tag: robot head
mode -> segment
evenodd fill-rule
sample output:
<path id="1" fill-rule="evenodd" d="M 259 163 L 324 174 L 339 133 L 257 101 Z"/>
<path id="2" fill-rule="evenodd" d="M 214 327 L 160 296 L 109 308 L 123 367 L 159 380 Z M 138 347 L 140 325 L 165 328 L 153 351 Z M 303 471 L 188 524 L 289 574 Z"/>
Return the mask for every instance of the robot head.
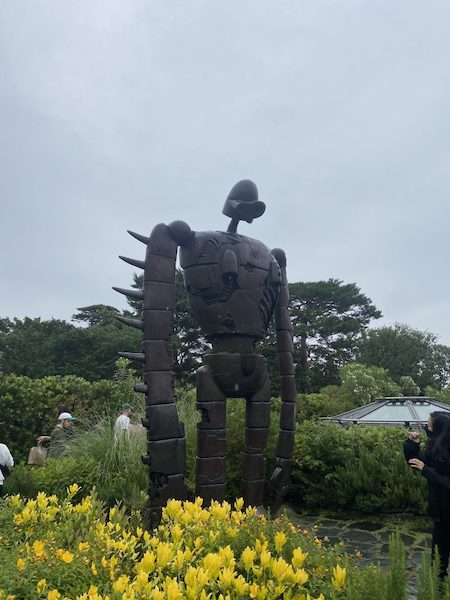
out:
<path id="1" fill-rule="evenodd" d="M 265 204 L 258 200 L 258 191 L 256 186 L 251 180 L 242 180 L 233 186 L 227 198 L 222 212 L 236 223 L 241 220 L 251 223 L 253 219 L 261 216 L 265 210 Z"/>

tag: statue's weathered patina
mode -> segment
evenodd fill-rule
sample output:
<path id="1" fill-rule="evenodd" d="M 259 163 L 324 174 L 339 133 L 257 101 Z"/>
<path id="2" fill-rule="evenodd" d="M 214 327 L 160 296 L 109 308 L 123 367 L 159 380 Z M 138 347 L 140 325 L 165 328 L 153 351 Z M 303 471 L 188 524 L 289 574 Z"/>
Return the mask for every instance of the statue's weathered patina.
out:
<path id="1" fill-rule="evenodd" d="M 144 362 L 144 383 L 135 389 L 146 394 L 146 416 L 142 421 L 147 430 L 148 450 L 143 459 L 150 472 L 149 494 L 153 521 L 158 521 L 161 510 L 169 498 L 186 499 L 188 493 L 185 481 L 185 438 L 183 424 L 179 422 L 174 397 L 171 337 L 173 333 L 172 321 L 175 304 L 175 265 L 178 247 L 180 247 L 180 261 L 193 315 L 212 346 L 212 351 L 203 357 L 203 364 L 197 371 L 197 407 L 202 414 L 198 427 L 196 475 L 196 493 L 208 503 L 212 499 L 223 500 L 225 495 L 226 439 L 226 397 L 246 398 L 245 446 L 243 455 L 241 493 L 247 505 L 262 506 L 265 501 L 273 513 L 279 508 L 287 490 L 294 440 L 296 397 L 293 359 L 292 329 L 288 313 L 288 291 L 285 253 L 279 249 L 270 250 L 260 241 L 236 233 L 239 220 L 251 222 L 265 212 L 265 204 L 258 200 L 257 188 L 253 182 L 244 179 L 233 186 L 222 212 L 232 219 L 227 231 L 194 232 L 182 221 L 156 225 L 149 237 L 129 232 L 147 246 L 145 262 L 122 257 L 125 261 L 144 270 L 144 286 L 142 291 L 113 288 L 129 297 L 142 299 L 143 305 L 142 320 L 120 319 L 126 323 L 143 330 L 143 353 L 120 353 L 127 358 Z M 282 401 L 275 469 L 266 487 L 264 451 L 268 436 L 270 413 L 270 384 L 264 359 L 254 351 L 256 342 L 265 336 L 274 314 L 276 323 Z"/>

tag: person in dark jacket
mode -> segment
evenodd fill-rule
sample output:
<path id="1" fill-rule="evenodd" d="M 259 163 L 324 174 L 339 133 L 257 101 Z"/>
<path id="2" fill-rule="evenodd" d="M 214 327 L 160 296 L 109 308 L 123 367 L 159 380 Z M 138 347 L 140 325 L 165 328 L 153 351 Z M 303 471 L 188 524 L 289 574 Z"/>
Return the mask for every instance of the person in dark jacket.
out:
<path id="1" fill-rule="evenodd" d="M 404 444 L 404 454 L 409 464 L 413 469 L 417 469 L 428 481 L 428 499 L 429 511 L 434 523 L 432 542 L 433 558 L 435 549 L 437 546 L 440 562 L 440 575 L 443 579 L 447 574 L 450 550 L 450 413 L 437 411 L 430 414 L 425 431 L 430 439 L 424 451 L 420 451 L 420 434 L 416 432 L 410 432 L 408 438 Z"/>
<path id="2" fill-rule="evenodd" d="M 74 432 L 72 426 L 75 419 L 69 412 L 61 412 L 58 418 L 58 421 L 50 436 L 46 435 L 40 436 L 36 439 L 46 447 L 48 446 L 48 456 L 54 458 L 59 458 L 63 455 L 67 445 L 74 437 Z"/>

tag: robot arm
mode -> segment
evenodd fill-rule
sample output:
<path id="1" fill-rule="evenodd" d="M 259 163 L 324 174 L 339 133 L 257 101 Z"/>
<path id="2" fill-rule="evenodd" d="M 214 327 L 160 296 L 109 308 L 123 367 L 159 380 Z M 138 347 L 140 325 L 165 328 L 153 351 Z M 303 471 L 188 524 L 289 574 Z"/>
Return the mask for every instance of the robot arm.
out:
<path id="1" fill-rule="evenodd" d="M 296 389 L 294 371 L 292 329 L 288 311 L 289 299 L 289 292 L 286 274 L 286 257 L 284 251 L 275 248 L 272 252 L 280 267 L 281 280 L 278 299 L 275 311 L 275 321 L 277 333 L 277 351 L 279 360 L 282 406 L 281 404 L 280 428 L 276 452 L 275 468 L 268 485 L 268 490 L 272 514 L 276 514 L 281 506 L 288 488 L 295 438 L 296 416 Z"/>
<path id="2" fill-rule="evenodd" d="M 174 385 L 172 348 L 170 339 L 173 333 L 173 312 L 176 304 L 175 281 L 175 269 L 178 246 L 187 243 L 194 234 L 186 223 L 177 220 L 169 225 L 159 224 L 155 226 L 149 237 L 129 232 L 134 237 L 146 245 L 146 254 L 144 262 L 121 257 L 125 262 L 144 269 L 144 281 L 143 290 L 126 290 L 115 288 L 119 292 L 143 301 L 142 320 L 120 318 L 124 323 L 143 330 L 143 353 L 119 353 L 124 357 L 144 363 L 144 383 L 135 386 L 135 391 L 144 393 L 146 397 L 146 416 L 141 421 L 147 429 L 147 454 L 141 458 L 150 468 L 149 494 L 151 509 L 151 522 L 159 523 L 162 508 L 169 498 L 187 499 L 188 491 L 185 480 L 186 460 L 185 434 L 183 425 L 179 420 L 173 391 Z"/>

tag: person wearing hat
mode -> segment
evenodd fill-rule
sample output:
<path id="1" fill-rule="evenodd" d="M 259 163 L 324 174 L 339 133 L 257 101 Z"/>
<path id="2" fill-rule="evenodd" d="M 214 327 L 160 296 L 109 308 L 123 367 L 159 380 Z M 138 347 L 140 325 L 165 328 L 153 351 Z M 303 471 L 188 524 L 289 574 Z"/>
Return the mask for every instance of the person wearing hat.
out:
<path id="1" fill-rule="evenodd" d="M 8 447 L 4 444 L 0 442 L 0 496 L 4 495 L 3 494 L 3 485 L 5 478 L 9 473 L 10 469 L 14 466 L 14 461 L 10 451 Z"/>
<path id="2" fill-rule="evenodd" d="M 65 446 L 67 445 L 72 438 L 74 433 L 73 430 L 72 425 L 75 419 L 69 412 L 61 412 L 58 418 L 58 422 L 53 430 L 51 434 L 48 455 L 50 457 L 59 457 L 63 454 Z"/>
<path id="3" fill-rule="evenodd" d="M 130 416 L 132 413 L 132 408 L 130 404 L 124 403 L 121 408 L 121 414 L 117 418 L 115 422 L 114 429 L 114 438 L 116 443 L 123 439 L 129 439 L 130 435 Z"/>

